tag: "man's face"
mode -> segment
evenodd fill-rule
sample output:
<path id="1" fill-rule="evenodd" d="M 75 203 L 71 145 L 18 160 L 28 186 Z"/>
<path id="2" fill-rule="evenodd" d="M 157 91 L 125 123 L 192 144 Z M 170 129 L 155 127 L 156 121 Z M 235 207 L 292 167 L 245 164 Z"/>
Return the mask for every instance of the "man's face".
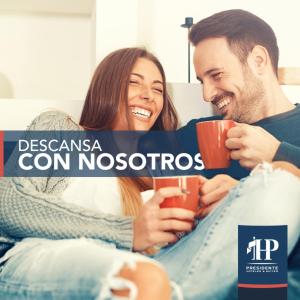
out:
<path id="1" fill-rule="evenodd" d="M 197 77 L 203 84 L 203 96 L 205 101 L 212 102 L 216 107 L 219 113 L 223 115 L 225 119 L 232 119 L 238 122 L 251 123 L 259 119 L 263 102 L 264 92 L 264 88 L 261 81 L 255 76 L 247 64 L 242 64 L 237 56 L 231 51 L 225 38 L 221 37 L 219 38 L 209 38 L 202 41 L 195 46 L 194 57 L 194 65 Z"/>

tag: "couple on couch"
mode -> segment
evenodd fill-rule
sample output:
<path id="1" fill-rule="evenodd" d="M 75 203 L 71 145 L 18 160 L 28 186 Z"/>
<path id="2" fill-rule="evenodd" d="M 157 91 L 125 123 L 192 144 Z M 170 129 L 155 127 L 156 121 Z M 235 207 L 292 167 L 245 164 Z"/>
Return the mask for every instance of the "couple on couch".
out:
<path id="1" fill-rule="evenodd" d="M 117 299 L 123 297 L 130 299 L 232 299 L 236 298 L 237 270 L 237 224 L 258 225 L 288 225 L 289 281 L 289 299 L 298 299 L 300 271 L 293 267 L 298 264 L 300 215 L 300 138 L 295 134 L 300 122 L 300 109 L 289 102 L 282 92 L 277 79 L 278 50 L 276 38 L 270 26 L 253 14 L 240 10 L 228 10 L 211 16 L 194 25 L 190 33 L 190 41 L 195 45 L 194 64 L 198 79 L 202 82 L 204 99 L 215 105 L 224 119 L 234 119 L 238 124 L 229 131 L 226 145 L 231 151 L 231 158 L 237 163 L 225 173 L 208 178 L 202 177 L 201 203 L 205 208 L 198 223 L 194 226 L 195 214 L 188 210 L 173 208 L 160 209 L 159 204 L 167 197 L 184 194 L 176 187 L 160 189 L 144 204 L 140 193 L 152 187 L 148 178 L 68 178 L 48 177 L 25 177 L 2 178 L 0 182 L 0 299 Z M 162 66 L 154 56 L 145 50 L 137 48 L 126 48 L 111 53 L 97 67 L 88 91 L 79 124 L 62 112 L 47 112 L 37 117 L 27 129 L 57 131 L 59 136 L 64 130 L 176 130 L 177 116 L 166 89 L 166 80 Z M 178 131 L 190 142 L 189 135 L 195 137 L 195 123 L 206 119 L 192 121 Z M 149 248 L 166 243 L 170 244 L 151 256 L 144 254 Z M 179 241 L 175 231 L 188 233 Z M 251 171 L 250 176 L 238 180 Z"/>

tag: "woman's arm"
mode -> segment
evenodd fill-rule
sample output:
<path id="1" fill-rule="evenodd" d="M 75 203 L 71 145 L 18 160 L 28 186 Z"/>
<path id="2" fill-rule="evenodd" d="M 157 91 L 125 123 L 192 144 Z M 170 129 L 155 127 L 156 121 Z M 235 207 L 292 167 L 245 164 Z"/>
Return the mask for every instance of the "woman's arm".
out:
<path id="1" fill-rule="evenodd" d="M 12 238 L 38 237 L 54 239 L 73 238 L 85 237 L 99 239 L 115 243 L 118 247 L 131 249 L 133 237 L 133 222 L 132 218 L 126 217 L 122 217 L 92 212 L 64 202 L 57 196 L 45 193 L 38 192 L 34 190 L 35 181 L 28 178 L 11 178 L 13 179 L 1 178 L 0 183 L 0 231 Z"/>
<path id="2" fill-rule="evenodd" d="M 92 212 L 70 204 L 63 202 L 58 191 L 62 191 L 67 187 L 68 178 L 49 177 L 22 177 L 4 178 L 0 179 L 0 233 L 12 238 L 39 237 L 56 239 L 82 237 L 95 238 L 113 242 L 119 247 L 131 249 L 133 241 L 133 219 L 129 217 L 122 217 Z M 57 131 L 58 137 L 61 131 L 66 130 L 80 130 L 80 128 L 70 117 L 63 113 L 59 112 L 47 112 L 37 117 L 28 128 L 28 133 L 32 130 L 50 130 Z"/>

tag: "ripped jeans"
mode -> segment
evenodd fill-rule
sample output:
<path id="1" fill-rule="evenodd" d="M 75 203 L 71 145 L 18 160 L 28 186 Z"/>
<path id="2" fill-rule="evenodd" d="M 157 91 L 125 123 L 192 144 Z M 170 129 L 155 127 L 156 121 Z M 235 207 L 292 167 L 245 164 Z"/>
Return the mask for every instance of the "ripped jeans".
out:
<path id="1" fill-rule="evenodd" d="M 298 253 L 294 253 L 293 265 L 289 264 L 288 283 L 289 300 L 300 300 L 300 252 L 299 241 L 296 250 L 295 246 L 300 236 L 300 180 L 286 171 L 278 170 L 272 170 L 270 165 L 263 165 L 253 171 L 250 176 L 243 180 L 225 197 L 217 208 L 199 223 L 196 229 L 173 246 L 162 249 L 154 258 L 164 266 L 171 279 L 175 281 L 181 288 L 186 299 L 195 300 L 232 300 L 237 299 L 238 257 L 238 225 L 288 225 L 288 253 L 290 254 L 294 248 Z"/>
<path id="2" fill-rule="evenodd" d="M 8 258 L 2 267 L 2 273 L 0 268 L 0 299 L 18 299 L 43 300 L 47 299 L 60 300 L 70 299 L 74 300 L 79 299 L 85 300 L 94 299 L 100 300 L 109 299 L 119 299 L 116 295 L 114 298 L 111 290 L 129 289 L 129 295 L 128 299 L 134 300 L 137 294 L 137 290 L 134 284 L 128 280 L 116 276 L 124 266 L 134 269 L 136 262 L 147 262 L 156 263 L 142 255 L 116 249 L 114 245 L 93 239 L 87 239 L 83 238 L 77 239 L 55 240 L 32 238 L 26 238 L 9 251 L 4 259 Z"/>
<path id="3" fill-rule="evenodd" d="M 237 271 L 237 224 L 252 225 L 288 225 L 288 254 L 292 251 L 299 237 L 300 227 L 300 180 L 289 173 L 277 170 L 273 171 L 264 167 L 253 173 L 234 188 L 215 210 L 211 214 L 201 221 L 193 232 L 184 237 L 174 245 L 164 248 L 151 259 L 145 256 L 115 249 L 114 245 L 99 241 L 87 239 L 63 240 L 25 239 L 9 251 L 7 255 L 12 254 L 0 267 L 0 299 L 29 299 L 34 300 L 55 299 L 113 299 L 110 289 L 129 287 L 131 294 L 131 299 L 135 299 L 136 289 L 131 282 L 120 280 L 114 276 L 126 262 L 129 266 L 138 261 L 158 261 L 167 271 L 171 280 L 177 284 L 177 296 L 182 291 L 185 299 L 210 300 L 236 299 Z M 295 296 L 288 300 L 299 299 L 297 293 L 300 289 L 299 281 L 293 280 L 288 283 Z"/>

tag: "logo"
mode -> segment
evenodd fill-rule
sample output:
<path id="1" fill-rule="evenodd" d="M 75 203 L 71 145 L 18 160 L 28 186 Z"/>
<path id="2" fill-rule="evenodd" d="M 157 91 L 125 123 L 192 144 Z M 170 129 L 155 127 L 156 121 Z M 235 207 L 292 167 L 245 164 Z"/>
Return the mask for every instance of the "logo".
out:
<path id="1" fill-rule="evenodd" d="M 287 286 L 287 226 L 249 226 L 239 225 L 238 230 L 238 277 L 239 287 L 251 287 L 255 288 L 262 287 L 270 288 L 275 287 L 283 287 Z"/>
<path id="2" fill-rule="evenodd" d="M 277 240 L 271 239 L 264 239 L 264 240 L 253 237 L 253 241 L 249 242 L 248 245 L 247 250 L 247 254 L 253 252 L 253 255 L 252 260 L 255 261 L 259 261 L 263 260 L 267 261 L 271 261 L 271 252 L 273 251 L 277 251 L 279 248 L 279 243 Z M 262 249 L 262 241 L 264 241 L 265 245 L 265 249 Z M 262 253 L 265 253 L 265 258 L 262 258 Z"/>
<path id="3" fill-rule="evenodd" d="M 260 273 L 262 272 L 264 273 L 277 272 L 279 271 L 278 267 L 278 263 L 272 262 L 271 253 L 279 250 L 279 242 L 274 239 L 257 239 L 253 236 L 253 241 L 249 242 L 246 251 L 247 255 L 252 255 L 251 262 L 248 262 L 246 268 L 246 272 Z"/>

